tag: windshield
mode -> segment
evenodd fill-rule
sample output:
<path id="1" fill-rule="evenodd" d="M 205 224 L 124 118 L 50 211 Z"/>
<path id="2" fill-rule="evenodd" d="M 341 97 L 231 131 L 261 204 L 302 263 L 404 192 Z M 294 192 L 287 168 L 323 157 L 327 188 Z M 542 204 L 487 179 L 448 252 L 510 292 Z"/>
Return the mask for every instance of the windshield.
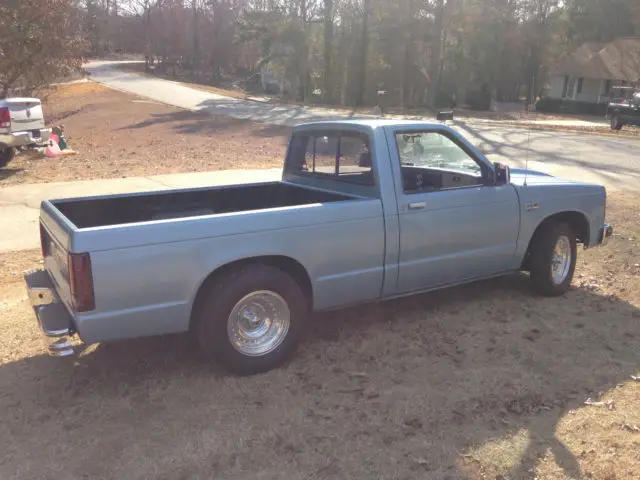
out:
<path id="1" fill-rule="evenodd" d="M 423 167 L 450 170 L 457 170 L 477 174 L 481 174 L 481 169 L 477 162 L 470 157 L 464 150 L 449 138 L 437 132 L 424 132 L 420 133 L 398 133 L 396 137 L 400 158 L 402 165 Z"/>

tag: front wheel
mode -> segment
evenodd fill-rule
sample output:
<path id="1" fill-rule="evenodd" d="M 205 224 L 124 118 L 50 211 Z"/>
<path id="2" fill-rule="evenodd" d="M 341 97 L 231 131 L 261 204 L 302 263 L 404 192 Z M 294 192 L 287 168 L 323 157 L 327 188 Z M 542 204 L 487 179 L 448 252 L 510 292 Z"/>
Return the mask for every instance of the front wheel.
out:
<path id="1" fill-rule="evenodd" d="M 0 168 L 5 167 L 8 163 L 12 161 L 15 155 L 15 149 L 11 147 L 6 147 L 0 146 Z"/>
<path id="2" fill-rule="evenodd" d="M 574 274 L 577 257 L 577 248 L 576 235 L 568 224 L 559 222 L 550 222 L 541 227 L 533 241 L 530 262 L 531 279 L 535 290 L 539 293 L 546 296 L 560 296 L 568 291 Z"/>
<path id="3" fill-rule="evenodd" d="M 618 131 L 622 129 L 623 125 L 621 121 L 620 116 L 616 114 L 613 114 L 611 118 L 611 129 L 615 131 Z"/>
<path id="4" fill-rule="evenodd" d="M 307 299 L 297 282 L 289 275 L 278 268 L 266 265 L 249 265 L 221 276 L 207 286 L 194 314 L 194 332 L 204 354 L 223 365 L 228 371 L 240 375 L 248 375 L 264 372 L 280 366 L 292 356 L 297 347 L 307 311 Z"/>

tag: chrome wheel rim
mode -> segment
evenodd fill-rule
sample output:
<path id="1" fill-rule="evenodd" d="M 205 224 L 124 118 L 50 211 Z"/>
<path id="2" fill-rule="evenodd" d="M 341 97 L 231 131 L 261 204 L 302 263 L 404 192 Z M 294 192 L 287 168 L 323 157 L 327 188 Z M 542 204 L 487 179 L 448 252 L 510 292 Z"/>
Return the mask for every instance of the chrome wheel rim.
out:
<path id="1" fill-rule="evenodd" d="M 556 285 L 562 284 L 566 279 L 569 273 L 572 259 L 571 250 L 571 243 L 568 237 L 564 236 L 559 236 L 552 254 L 551 269 L 551 275 L 553 280 Z"/>
<path id="2" fill-rule="evenodd" d="M 228 337 L 232 345 L 238 352 L 248 356 L 261 356 L 269 353 L 276 349 L 284 340 L 290 327 L 290 312 L 287 302 L 275 292 L 264 290 L 250 293 L 238 301 L 228 317 L 227 328 Z"/>

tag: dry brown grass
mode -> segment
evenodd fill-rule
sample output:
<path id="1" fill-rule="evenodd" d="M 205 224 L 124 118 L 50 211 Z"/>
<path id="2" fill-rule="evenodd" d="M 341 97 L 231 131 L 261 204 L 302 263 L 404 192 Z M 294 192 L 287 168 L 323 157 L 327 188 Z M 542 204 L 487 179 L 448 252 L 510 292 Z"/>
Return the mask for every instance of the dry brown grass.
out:
<path id="1" fill-rule="evenodd" d="M 64 124 L 70 146 L 79 153 L 75 155 L 50 159 L 33 152 L 17 155 L 7 168 L 0 169 L 0 186 L 21 183 L 53 182 L 105 178 L 114 178 L 213 170 L 281 167 L 289 129 L 222 117 L 216 117 L 204 112 L 186 111 L 117 91 L 92 82 L 59 86 L 42 94 L 47 125 Z"/>
<path id="2" fill-rule="evenodd" d="M 46 357 L 19 278 L 21 270 L 38 264 L 38 251 L 1 256 L 3 340 L 0 344 L 0 409 L 2 413 L 0 475 L 3 480 L 47 478 L 208 479 L 334 479 L 355 478 L 426 479 L 636 479 L 640 477 L 640 434 L 632 428 L 640 425 L 640 383 L 629 380 L 639 367 L 640 311 L 640 230 L 637 194 L 612 194 L 608 213 L 618 232 L 609 247 L 581 252 L 575 287 L 564 298 L 544 299 L 532 295 L 525 277 L 510 278 L 384 304 L 320 315 L 314 319 L 307 339 L 296 358 L 284 368 L 251 378 L 234 378 L 204 364 L 186 337 L 175 336 L 101 345 L 72 360 Z M 587 398 L 614 401 L 615 409 L 583 405 Z"/>

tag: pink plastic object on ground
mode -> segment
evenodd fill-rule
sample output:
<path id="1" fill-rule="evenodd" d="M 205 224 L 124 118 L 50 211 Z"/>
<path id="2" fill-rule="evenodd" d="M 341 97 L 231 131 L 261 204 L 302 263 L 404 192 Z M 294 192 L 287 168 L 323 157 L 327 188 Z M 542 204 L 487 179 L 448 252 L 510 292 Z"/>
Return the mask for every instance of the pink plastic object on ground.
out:
<path id="1" fill-rule="evenodd" d="M 53 141 L 51 141 L 49 145 L 46 148 L 44 152 L 45 157 L 56 157 L 62 155 L 62 153 L 57 143 Z"/>
<path id="2" fill-rule="evenodd" d="M 59 143 L 59 136 L 57 134 L 51 133 L 50 134 L 49 139 L 54 141 L 55 143 Z"/>

